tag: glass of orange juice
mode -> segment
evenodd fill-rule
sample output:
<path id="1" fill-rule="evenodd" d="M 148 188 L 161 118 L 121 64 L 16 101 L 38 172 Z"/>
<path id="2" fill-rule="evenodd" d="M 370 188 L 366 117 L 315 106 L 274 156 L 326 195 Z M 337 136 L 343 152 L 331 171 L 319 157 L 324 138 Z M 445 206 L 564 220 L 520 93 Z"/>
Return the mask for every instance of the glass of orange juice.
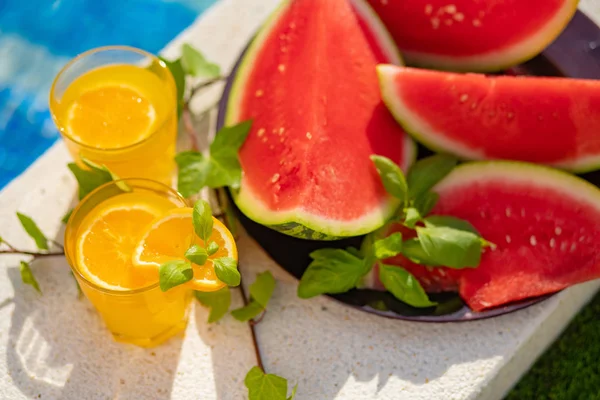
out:
<path id="1" fill-rule="evenodd" d="M 178 286 L 164 292 L 159 288 L 159 275 L 157 267 L 142 268 L 133 261 L 133 256 L 155 221 L 166 214 L 189 210 L 186 201 L 176 192 L 162 183 L 144 179 L 126 179 L 108 183 L 98 188 L 81 201 L 70 217 L 65 234 L 65 253 L 72 270 L 83 292 L 99 312 L 116 340 L 147 347 L 156 345 L 186 328 L 191 292 L 190 286 Z M 177 225 L 177 235 L 167 233 L 168 237 L 176 236 L 180 238 L 170 252 L 183 253 L 194 239 L 193 226 L 189 221 L 186 225 Z M 158 249 L 164 248 L 164 240 L 160 240 Z"/>
<path id="2" fill-rule="evenodd" d="M 83 167 L 81 157 L 108 167 L 121 178 L 137 177 L 148 178 L 167 184 L 172 184 L 177 127 L 177 99 L 176 86 L 172 75 L 164 63 L 152 54 L 130 47 L 114 46 L 94 49 L 80 55 L 67 64 L 59 73 L 55 79 L 50 92 L 50 110 L 54 121 L 75 161 Z"/>

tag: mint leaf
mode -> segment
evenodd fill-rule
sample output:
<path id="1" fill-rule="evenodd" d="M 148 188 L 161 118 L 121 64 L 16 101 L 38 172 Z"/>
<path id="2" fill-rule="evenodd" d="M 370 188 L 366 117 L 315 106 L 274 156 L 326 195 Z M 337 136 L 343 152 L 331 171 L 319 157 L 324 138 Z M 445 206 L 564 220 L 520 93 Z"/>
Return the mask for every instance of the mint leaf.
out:
<path id="1" fill-rule="evenodd" d="M 176 87 L 177 95 L 177 103 L 178 117 L 180 116 L 183 108 L 185 91 L 186 84 L 185 77 L 185 73 L 182 64 L 181 59 L 170 61 L 160 56 L 159 55 L 159 59 L 162 60 L 170 71 L 174 79 Z"/>
<path id="2" fill-rule="evenodd" d="M 404 225 L 412 229 L 414 229 L 415 225 L 419 222 L 420 222 L 422 218 L 420 213 L 419 210 L 413 207 L 410 207 L 405 210 L 405 216 Z"/>
<path id="3" fill-rule="evenodd" d="M 402 247 L 402 234 L 399 232 L 392 234 L 385 238 L 381 239 L 375 241 L 373 245 L 375 257 L 378 259 L 384 259 L 388 258 L 393 257 L 401 253 Z"/>
<path id="4" fill-rule="evenodd" d="M 111 181 L 112 179 L 111 175 L 107 172 L 100 172 L 81 168 L 75 163 L 70 163 L 67 165 L 75 177 L 78 183 L 78 196 L 80 200 L 88 194 L 100 186 Z"/>
<path id="5" fill-rule="evenodd" d="M 182 49 L 182 57 L 181 59 L 183 68 L 187 74 L 195 77 L 210 78 L 214 78 L 220 76 L 220 67 L 216 64 L 207 61 L 203 54 L 193 47 L 188 44 L 183 44 Z"/>
<path id="6" fill-rule="evenodd" d="M 383 184 L 387 192 L 398 199 L 402 200 L 405 204 L 407 197 L 408 190 L 406 181 L 402 171 L 398 165 L 386 157 L 376 155 L 372 155 L 371 158 L 379 174 Z"/>
<path id="7" fill-rule="evenodd" d="M 193 277 L 193 270 L 191 265 L 189 262 L 182 260 L 172 260 L 174 261 L 169 261 L 163 264 L 159 267 L 159 283 L 160 289 L 164 292 L 174 287 L 190 281 Z"/>
<path id="8" fill-rule="evenodd" d="M 38 249 L 43 250 L 48 250 L 48 241 L 35 222 L 29 217 L 21 213 L 17 212 L 16 214 L 23 228 L 26 232 L 35 242 Z"/>
<path id="9" fill-rule="evenodd" d="M 424 265 L 429 266 L 441 266 L 438 262 L 432 258 L 430 258 L 423 248 L 421 244 L 418 239 L 413 238 L 403 242 L 402 254 L 409 259 L 415 263 Z"/>
<path id="10" fill-rule="evenodd" d="M 439 199 L 439 195 L 434 192 L 426 192 L 415 198 L 413 203 L 414 207 L 418 210 L 421 216 L 427 216 L 433 209 L 437 203 Z"/>
<path id="11" fill-rule="evenodd" d="M 356 286 L 362 276 L 366 274 L 368 271 L 363 260 L 347 251 L 340 249 L 321 249 L 313 252 L 310 255 L 313 260 L 304 273 L 300 281 L 297 292 L 298 297 L 306 299 L 322 294 L 327 293 L 333 294 L 346 292 Z"/>
<path id="12" fill-rule="evenodd" d="M 73 212 L 73 209 L 71 209 L 67 211 L 61 220 L 65 225 L 68 221 Z"/>
<path id="13" fill-rule="evenodd" d="M 269 301 L 272 296 L 276 283 L 274 278 L 270 271 L 265 271 L 257 276 L 255 282 L 251 284 L 249 289 L 250 297 L 264 308 L 266 308 Z"/>
<path id="14" fill-rule="evenodd" d="M 216 275 L 221 281 L 230 286 L 237 286 L 240 284 L 241 278 L 240 274 L 237 268 L 237 262 L 233 258 L 227 257 L 223 257 L 212 260 Z"/>
<path id="15" fill-rule="evenodd" d="M 446 227 L 451 228 L 462 231 L 470 232 L 478 236 L 482 236 L 472 224 L 465 220 L 460 219 L 452 216 L 438 215 L 434 215 L 429 217 L 425 218 L 424 222 L 426 227 Z"/>
<path id="16" fill-rule="evenodd" d="M 480 264 L 482 244 L 480 238 L 473 233 L 446 227 L 431 227 L 417 227 L 416 229 L 419 241 L 428 258 L 432 260 L 438 265 L 443 265 L 452 268 L 457 268 L 476 267 Z"/>
<path id="17" fill-rule="evenodd" d="M 430 301 L 426 293 L 416 278 L 403 268 L 395 266 L 380 264 L 379 269 L 379 276 L 382 283 L 387 290 L 398 299 L 414 307 L 428 307 L 435 306 L 437 303 Z"/>
<path id="18" fill-rule="evenodd" d="M 241 168 L 238 157 L 239 150 L 246 139 L 252 125 L 252 121 L 245 121 L 233 126 L 222 128 L 215 136 L 215 138 L 210 147 L 210 171 L 207 181 L 207 185 L 212 188 L 215 188 L 228 186 L 234 188 L 238 188 L 241 177 Z"/>
<path id="19" fill-rule="evenodd" d="M 245 385 L 248 389 L 248 396 L 249 400 L 287 400 L 288 383 L 286 379 L 273 374 L 266 374 L 258 367 L 253 367 L 246 376 L 244 381 Z M 292 394 L 292 398 L 294 397 L 295 389 Z"/>
<path id="20" fill-rule="evenodd" d="M 256 301 L 251 301 L 249 304 L 243 307 L 236 309 L 231 312 L 232 316 L 237 320 L 243 322 L 249 321 L 249 320 L 253 319 L 265 311 L 264 307 Z"/>
<path id="21" fill-rule="evenodd" d="M 201 238 L 204 242 L 208 241 L 212 233 L 213 227 L 213 222 L 212 211 L 209 204 L 203 200 L 198 200 L 195 204 L 193 210 L 192 218 L 195 232 L 197 236 Z"/>
<path id="22" fill-rule="evenodd" d="M 219 245 L 216 242 L 212 241 L 208 244 L 208 245 L 206 250 L 209 256 L 211 256 L 215 254 L 219 249 Z"/>
<path id="23" fill-rule="evenodd" d="M 20 265 L 20 271 L 22 282 L 26 284 L 31 285 L 37 292 L 41 294 L 42 293 L 38 283 L 34 276 L 32 272 L 29 264 L 21 260 Z"/>
<path id="24" fill-rule="evenodd" d="M 82 162 L 92 171 L 104 176 L 108 177 L 108 182 L 113 181 L 119 181 L 120 179 L 118 175 L 114 173 L 105 165 L 100 165 L 93 162 L 83 157 L 81 157 Z M 124 182 L 121 181 L 116 183 L 116 186 L 120 189 L 125 192 L 130 192 L 133 190 Z"/>
<path id="25" fill-rule="evenodd" d="M 249 133 L 252 126 L 252 121 L 248 120 L 249 121 L 244 121 L 235 125 L 222 128 L 216 135 L 210 146 L 210 151 L 211 157 L 218 157 L 224 153 L 234 152 L 237 153 L 245 141 Z"/>
<path id="26" fill-rule="evenodd" d="M 458 161 L 455 157 L 444 154 L 437 154 L 416 162 L 410 169 L 408 173 L 407 180 L 410 198 L 416 198 L 427 192 L 451 172 L 453 168 L 457 165 Z"/>
<path id="27" fill-rule="evenodd" d="M 208 323 L 212 323 L 221 319 L 228 311 L 231 303 L 231 293 L 228 287 L 226 287 L 214 292 L 203 292 L 195 291 L 195 296 L 200 303 L 204 306 L 210 308 L 210 313 L 208 319 Z"/>
<path id="28" fill-rule="evenodd" d="M 207 183 L 211 167 L 210 158 L 196 151 L 186 151 L 176 155 L 175 160 L 178 166 L 178 191 L 185 197 L 189 197 L 198 193 Z"/>
<path id="29" fill-rule="evenodd" d="M 190 247 L 185 253 L 185 256 L 188 260 L 197 265 L 204 265 L 208 259 L 208 255 L 207 250 L 200 246 L 195 244 Z"/>

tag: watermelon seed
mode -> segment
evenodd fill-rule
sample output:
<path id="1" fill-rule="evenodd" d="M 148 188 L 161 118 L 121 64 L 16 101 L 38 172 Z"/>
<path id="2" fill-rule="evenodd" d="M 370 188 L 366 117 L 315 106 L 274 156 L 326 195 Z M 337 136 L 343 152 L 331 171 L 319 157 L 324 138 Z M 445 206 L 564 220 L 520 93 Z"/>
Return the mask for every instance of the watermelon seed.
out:
<path id="1" fill-rule="evenodd" d="M 482 24 L 480 20 L 478 19 L 474 19 L 472 22 L 473 26 L 478 27 L 480 27 Z"/>
<path id="2" fill-rule="evenodd" d="M 525 217 L 525 210 L 523 209 L 522 208 L 520 213 L 521 217 Z"/>
<path id="3" fill-rule="evenodd" d="M 264 133 L 265 133 L 265 129 L 264 128 L 260 128 L 257 133 L 258 137 L 263 137 Z"/>
<path id="4" fill-rule="evenodd" d="M 492 304 L 488 302 L 482 301 L 480 301 L 480 304 L 485 307 L 489 307 L 493 305 Z"/>
<path id="5" fill-rule="evenodd" d="M 433 30 L 434 29 L 438 29 L 440 23 L 440 19 L 436 17 L 432 18 L 431 17 L 431 22 Z"/>
<path id="6" fill-rule="evenodd" d="M 581 236 L 579 239 L 579 242 L 584 242 L 585 238 L 586 237 Z"/>
<path id="7" fill-rule="evenodd" d="M 431 4 L 427 4 L 425 7 L 425 14 L 427 15 L 431 15 L 433 10 L 433 6 Z"/>
<path id="8" fill-rule="evenodd" d="M 536 240 L 535 236 L 532 235 L 530 238 L 530 243 L 532 246 L 536 246 L 537 242 L 537 238 Z"/>
<path id="9" fill-rule="evenodd" d="M 285 132 L 285 128 L 281 127 L 278 132 L 278 133 L 280 136 Z"/>
<path id="10" fill-rule="evenodd" d="M 278 66 L 278 70 L 282 73 L 284 72 L 286 68 L 284 64 L 279 64 Z"/>
<path id="11" fill-rule="evenodd" d="M 457 9 L 455 5 L 451 4 L 452 5 L 447 5 L 445 8 L 446 12 L 450 13 L 448 14 L 452 14 L 456 13 Z"/>
<path id="12" fill-rule="evenodd" d="M 567 247 L 567 243 L 565 242 L 564 241 L 561 245 L 560 250 L 563 252 L 565 252 Z"/>
<path id="13" fill-rule="evenodd" d="M 511 215 L 511 210 L 508 206 L 505 210 L 505 213 L 507 217 L 510 217 Z"/>
<path id="14" fill-rule="evenodd" d="M 511 237 L 508 235 L 506 235 L 506 241 L 507 243 L 511 243 Z"/>
<path id="15" fill-rule="evenodd" d="M 476 103 L 472 103 L 471 108 L 472 110 L 473 108 L 473 110 L 477 108 L 478 104 L 475 102 Z"/>
<path id="16" fill-rule="evenodd" d="M 454 19 L 458 22 L 462 22 L 464 19 L 464 14 L 460 13 L 456 13 L 455 15 L 454 13 Z"/>
<path id="17" fill-rule="evenodd" d="M 553 248 L 554 248 L 556 244 L 556 241 L 553 237 L 550 241 L 550 247 Z"/>
<path id="18" fill-rule="evenodd" d="M 274 150 L 274 145 L 270 145 L 269 148 L 270 150 Z"/>
<path id="19" fill-rule="evenodd" d="M 309 131 L 308 133 L 307 131 L 306 136 L 309 140 L 312 139 L 312 135 Z"/>
<path id="20" fill-rule="evenodd" d="M 555 233 L 557 236 L 561 234 L 562 233 L 562 229 L 560 227 L 556 227 L 555 229 Z"/>
<path id="21" fill-rule="evenodd" d="M 445 25 L 450 26 L 453 24 L 453 20 L 449 19 L 448 19 L 446 20 L 445 21 Z"/>
<path id="22" fill-rule="evenodd" d="M 446 272 L 442 269 L 439 269 L 438 271 L 441 276 L 444 277 L 446 276 Z"/>
<path id="23" fill-rule="evenodd" d="M 280 176 L 278 173 L 275 173 L 271 179 L 272 184 L 273 183 L 275 183 L 279 180 Z"/>
<path id="24" fill-rule="evenodd" d="M 467 101 L 469 97 L 468 94 L 462 94 L 460 98 L 460 102 L 463 103 Z"/>
<path id="25" fill-rule="evenodd" d="M 292 30 L 296 28 L 296 24 L 293 22 L 291 22 L 289 28 L 290 26 L 290 30 L 291 28 Z"/>
<path id="26" fill-rule="evenodd" d="M 256 91 L 255 94 L 256 97 L 262 97 L 264 93 L 263 90 L 260 89 Z"/>
<path id="27" fill-rule="evenodd" d="M 483 219 L 484 217 L 485 219 L 486 215 L 484 211 L 482 211 L 481 210 L 480 215 Z"/>
<path id="28" fill-rule="evenodd" d="M 577 246 L 576 243 L 573 243 L 570 248 L 570 252 L 572 253 L 576 251 Z"/>
<path id="29" fill-rule="evenodd" d="M 509 120 L 514 118 L 514 114 L 511 112 L 510 111 L 507 115 L 507 116 Z"/>
<path id="30" fill-rule="evenodd" d="M 268 137 L 262 137 L 261 141 L 264 143 L 266 143 L 268 139 L 266 138 Z"/>

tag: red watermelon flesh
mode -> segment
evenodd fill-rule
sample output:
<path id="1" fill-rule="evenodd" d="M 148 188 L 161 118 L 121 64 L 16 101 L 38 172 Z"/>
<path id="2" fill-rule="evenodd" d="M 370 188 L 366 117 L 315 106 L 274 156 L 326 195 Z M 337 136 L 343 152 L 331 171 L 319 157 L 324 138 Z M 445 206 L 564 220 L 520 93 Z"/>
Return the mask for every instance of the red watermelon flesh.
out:
<path id="1" fill-rule="evenodd" d="M 559 35 L 575 13 L 578 0 L 455 0 L 451 1 L 443 0 L 409 1 L 401 0 L 368 0 L 381 17 L 406 58 L 411 64 L 463 71 L 489 71 L 498 70 L 523 62 L 539 53 Z"/>
<path id="2" fill-rule="evenodd" d="M 459 74 L 381 65 L 378 69 L 385 102 L 404 128 L 418 140 L 433 149 L 454 154 L 465 159 L 511 159 L 551 165 L 579 172 L 600 168 L 600 81 L 553 78 L 502 76 L 487 76 L 475 74 Z"/>
<path id="3" fill-rule="evenodd" d="M 245 56 L 237 75 L 229 100 L 226 124 L 231 125 L 249 119 L 253 120 L 252 129 L 239 154 L 244 173 L 239 193 L 235 196 L 236 204 L 248 216 L 258 222 L 275 228 L 286 227 L 285 233 L 300 237 L 316 238 L 311 233 L 316 231 L 326 236 L 319 239 L 357 235 L 371 231 L 382 225 L 396 204 L 386 193 L 369 156 L 373 154 L 385 155 L 406 169 L 412 161 L 414 149 L 410 140 L 396 123 L 382 101 L 375 66 L 382 62 L 400 62 L 384 29 L 367 5 L 357 0 L 353 6 L 346 0 L 296 0 L 283 3 L 259 34 Z M 302 229 L 289 229 L 290 224 L 297 224 Z"/>
<path id="4" fill-rule="evenodd" d="M 450 215 L 469 221 L 494 246 L 485 249 L 479 266 L 474 269 L 431 268 L 417 265 L 401 256 L 385 260 L 385 264 L 398 265 L 413 273 L 427 292 L 457 291 L 471 309 L 478 311 L 525 299 L 555 292 L 572 285 L 600 277 L 600 190 L 577 177 L 553 169 L 517 162 L 496 161 L 468 163 L 459 166 L 434 189 L 441 197 L 431 214 Z M 375 269 L 365 281 L 365 287 L 383 290 Z"/>

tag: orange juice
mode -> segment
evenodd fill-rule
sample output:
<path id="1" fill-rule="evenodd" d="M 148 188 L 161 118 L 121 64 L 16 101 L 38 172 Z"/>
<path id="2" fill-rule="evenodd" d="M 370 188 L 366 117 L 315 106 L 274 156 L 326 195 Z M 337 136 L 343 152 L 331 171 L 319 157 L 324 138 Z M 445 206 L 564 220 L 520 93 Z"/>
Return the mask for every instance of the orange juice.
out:
<path id="1" fill-rule="evenodd" d="M 74 159 L 81 164 L 80 158 L 84 157 L 98 164 L 104 164 L 121 178 L 138 177 L 153 179 L 171 185 L 173 174 L 177 124 L 176 87 L 172 76 L 165 64 L 150 54 L 136 49 L 121 47 L 108 47 L 90 51 L 76 58 L 59 73 L 51 90 L 50 107 L 53 118 Z"/>
<path id="2" fill-rule="evenodd" d="M 179 286 L 164 292 L 160 291 L 158 270 L 156 266 L 141 266 L 133 263 L 133 256 L 140 240 L 145 236 L 155 220 L 174 209 L 186 207 L 186 202 L 174 191 L 160 183 L 142 179 L 129 179 L 103 185 L 87 196 L 74 211 L 68 223 L 65 235 L 65 250 L 68 261 L 82 290 L 98 311 L 116 340 L 147 347 L 156 345 L 185 328 L 187 321 L 187 310 L 192 295 L 189 286 Z M 187 249 L 193 240 L 193 228 L 191 222 L 183 230 L 190 228 L 188 232 L 179 232 L 184 243 L 180 243 L 181 249 Z"/>

